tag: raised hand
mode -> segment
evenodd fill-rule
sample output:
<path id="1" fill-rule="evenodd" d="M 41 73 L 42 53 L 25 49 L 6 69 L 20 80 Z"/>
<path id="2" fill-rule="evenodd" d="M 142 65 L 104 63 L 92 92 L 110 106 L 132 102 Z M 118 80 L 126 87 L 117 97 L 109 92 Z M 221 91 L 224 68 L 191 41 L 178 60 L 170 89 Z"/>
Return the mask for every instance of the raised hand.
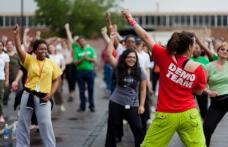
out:
<path id="1" fill-rule="evenodd" d="M 20 29 L 18 24 L 17 23 L 13 30 L 13 32 L 15 35 L 19 34 Z"/>
<path id="2" fill-rule="evenodd" d="M 124 9 L 122 12 L 123 15 L 128 22 L 130 20 L 133 19 L 132 15 L 128 9 Z"/>
<path id="3" fill-rule="evenodd" d="M 106 33 L 107 35 L 107 27 L 103 27 L 101 30 L 101 33 Z"/>
<path id="4" fill-rule="evenodd" d="M 69 23 L 67 23 L 64 25 L 65 29 L 69 29 Z"/>

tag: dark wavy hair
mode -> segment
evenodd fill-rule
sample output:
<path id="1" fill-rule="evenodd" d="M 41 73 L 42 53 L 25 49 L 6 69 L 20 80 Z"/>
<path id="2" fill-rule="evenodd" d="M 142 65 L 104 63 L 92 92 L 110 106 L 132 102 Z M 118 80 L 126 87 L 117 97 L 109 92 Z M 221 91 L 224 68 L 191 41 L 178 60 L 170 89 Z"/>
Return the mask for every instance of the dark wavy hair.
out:
<path id="1" fill-rule="evenodd" d="M 117 75 L 116 80 L 117 78 L 117 83 L 119 86 L 123 86 L 124 80 L 124 79 L 128 74 L 129 76 L 128 72 L 128 68 L 129 68 L 125 61 L 127 57 L 130 53 L 135 53 L 136 57 L 136 62 L 134 66 L 132 67 L 131 68 L 131 73 L 130 73 L 133 77 L 135 80 L 140 81 L 141 77 L 141 69 L 139 63 L 138 57 L 136 51 L 133 49 L 126 49 L 120 56 L 118 61 L 116 69 Z"/>
<path id="2" fill-rule="evenodd" d="M 33 42 L 33 46 L 32 44 L 33 48 L 32 46 L 33 50 L 32 48 L 33 52 L 35 52 L 37 50 L 40 44 L 46 44 L 47 48 L 48 46 L 48 45 L 46 41 L 44 40 L 36 40 Z"/>
<path id="3" fill-rule="evenodd" d="M 178 54 L 183 55 L 181 54 L 187 53 L 185 52 L 189 49 L 189 45 L 193 45 L 194 41 L 194 37 L 193 33 L 182 31 L 184 32 L 178 33 L 179 32 L 174 32 L 172 36 L 169 40 L 167 44 L 167 50 L 169 54 L 173 55 Z"/>

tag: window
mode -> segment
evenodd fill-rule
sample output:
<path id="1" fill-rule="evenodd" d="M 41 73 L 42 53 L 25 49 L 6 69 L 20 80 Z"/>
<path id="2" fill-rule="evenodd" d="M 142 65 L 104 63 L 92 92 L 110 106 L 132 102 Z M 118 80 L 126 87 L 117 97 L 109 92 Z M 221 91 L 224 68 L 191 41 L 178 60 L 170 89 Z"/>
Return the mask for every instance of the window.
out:
<path id="1" fill-rule="evenodd" d="M 227 16 L 222 16 L 223 22 L 223 26 L 227 26 Z"/>
<path id="2" fill-rule="evenodd" d="M 169 16 L 169 26 L 173 26 L 174 18 L 174 16 Z"/>
<path id="3" fill-rule="evenodd" d="M 155 25 L 155 17 L 153 16 L 151 16 L 151 25 Z"/>
<path id="4" fill-rule="evenodd" d="M 204 22 L 205 26 L 211 26 L 209 20 L 209 16 L 205 16 L 205 18 Z"/>
<path id="5" fill-rule="evenodd" d="M 137 17 L 139 18 L 138 21 L 141 26 L 142 24 L 142 16 Z"/>
<path id="6" fill-rule="evenodd" d="M 199 22 L 199 26 L 204 26 L 203 17 L 204 16 L 198 16 Z"/>
<path id="7" fill-rule="evenodd" d="M 9 26 L 10 24 L 10 17 L 9 16 L 5 16 L 5 26 Z"/>
<path id="8" fill-rule="evenodd" d="M 186 19 L 187 26 L 191 26 L 191 20 L 190 16 L 187 16 Z"/>
<path id="9" fill-rule="evenodd" d="M 181 16 L 181 25 L 184 26 L 185 26 L 185 21 L 186 23 L 185 19 L 185 16 Z"/>
<path id="10" fill-rule="evenodd" d="M 166 26 L 166 16 L 161 16 L 161 24 L 162 26 Z"/>
<path id="11" fill-rule="evenodd" d="M 198 27 L 199 25 L 199 16 L 193 16 L 193 25 L 194 27 Z"/>
<path id="12" fill-rule="evenodd" d="M 11 16 L 11 20 L 10 18 L 11 22 L 10 20 L 10 26 L 15 26 L 16 24 L 16 17 L 15 16 Z"/>
<path id="13" fill-rule="evenodd" d="M 3 26 L 3 16 L 0 16 L 0 26 Z"/>
<path id="14" fill-rule="evenodd" d="M 217 26 L 222 26 L 222 17 L 221 16 L 217 16 Z"/>
<path id="15" fill-rule="evenodd" d="M 211 26 L 215 26 L 215 16 L 210 16 L 210 22 Z"/>
<path id="16" fill-rule="evenodd" d="M 156 25 L 159 26 L 161 25 L 161 20 L 160 16 L 157 16 L 155 17 L 156 21 Z"/>

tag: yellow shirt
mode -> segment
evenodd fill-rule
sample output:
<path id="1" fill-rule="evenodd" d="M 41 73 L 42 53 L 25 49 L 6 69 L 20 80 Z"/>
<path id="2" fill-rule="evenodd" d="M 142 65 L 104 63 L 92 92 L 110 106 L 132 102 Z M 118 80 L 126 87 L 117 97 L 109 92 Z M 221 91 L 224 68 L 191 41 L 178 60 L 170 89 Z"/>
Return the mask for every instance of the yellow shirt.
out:
<path id="1" fill-rule="evenodd" d="M 28 89 L 37 91 L 37 89 L 35 88 L 39 87 L 38 93 L 39 92 L 44 93 L 48 93 L 51 91 L 52 81 L 59 77 L 62 73 L 61 69 L 51 60 L 47 58 L 44 60 L 37 60 L 36 57 L 29 54 L 26 54 L 26 57 L 24 62 L 22 65 L 24 66 L 28 73 L 27 74 L 27 80 L 25 86 Z"/>

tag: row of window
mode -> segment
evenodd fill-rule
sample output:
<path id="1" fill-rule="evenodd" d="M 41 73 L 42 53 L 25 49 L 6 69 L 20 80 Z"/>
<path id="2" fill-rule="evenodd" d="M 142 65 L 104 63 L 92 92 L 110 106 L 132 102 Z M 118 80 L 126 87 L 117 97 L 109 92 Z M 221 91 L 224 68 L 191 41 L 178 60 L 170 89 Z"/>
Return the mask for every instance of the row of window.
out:
<path id="1" fill-rule="evenodd" d="M 164 16 L 135 16 L 136 19 L 139 23 L 141 25 L 144 27 L 228 27 L 228 15 L 224 15 L 204 16 L 201 15 L 197 16 L 186 16 L 168 16 L 162 15 Z M 34 26 L 45 26 L 41 24 L 35 24 L 32 16 L 24 16 L 23 19 L 19 16 L 0 16 L 0 27 L 11 27 L 16 25 L 14 24 L 19 24 L 23 23 L 23 26 L 29 27 Z"/>
<path id="2" fill-rule="evenodd" d="M 193 16 L 189 15 L 183 16 L 172 16 L 166 15 L 168 16 L 163 15 L 165 16 L 135 16 L 135 18 L 139 23 L 141 25 L 145 27 L 228 27 L 228 15 L 219 15 L 209 16 L 195 15 Z"/>
<path id="3" fill-rule="evenodd" d="M 18 16 L 0 16 L 0 27 L 10 27 L 15 26 L 15 24 L 23 25 L 22 24 L 24 25 L 22 26 L 31 27 L 37 26 L 41 27 L 45 25 L 39 24 L 35 24 L 35 23 L 32 16 L 22 16 L 24 17 Z"/>

